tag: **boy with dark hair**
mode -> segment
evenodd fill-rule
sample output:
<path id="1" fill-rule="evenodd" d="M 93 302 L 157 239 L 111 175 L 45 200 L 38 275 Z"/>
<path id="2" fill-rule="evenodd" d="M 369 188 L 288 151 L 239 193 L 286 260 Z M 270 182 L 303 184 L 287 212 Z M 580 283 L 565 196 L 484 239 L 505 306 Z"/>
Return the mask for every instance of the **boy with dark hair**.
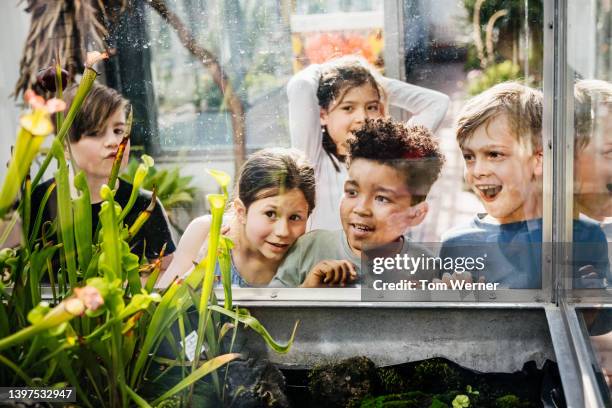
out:
<path id="1" fill-rule="evenodd" d="M 92 235 L 97 228 L 101 206 L 100 187 L 108 182 L 115 157 L 120 143 L 126 131 L 126 115 L 130 104 L 118 91 L 95 82 L 74 121 L 68 136 L 69 149 L 66 153 L 68 159 L 72 159 L 71 165 L 85 174 L 90 193 L 92 208 Z M 162 265 L 163 271 L 169 265 L 175 248 L 171 235 L 168 220 L 161 203 L 158 199 L 150 217 L 130 243 L 132 252 L 139 256 L 145 255 L 151 262 L 159 256 L 164 245 L 166 245 Z M 142 211 L 148 207 L 152 198 L 151 192 L 141 190 L 131 210 L 123 221 L 130 226 Z M 37 203 L 41 202 L 45 193 L 55 179 L 50 179 L 36 187 L 32 194 L 32 210 L 31 219 L 35 220 L 38 210 Z M 132 190 L 132 185 L 124 180 L 117 180 L 118 185 L 114 199 L 122 208 L 127 204 Z M 47 221 L 52 222 L 57 218 L 57 203 L 56 192 L 54 189 L 43 211 L 41 226 Z M 78 87 L 74 86 L 66 91 L 64 96 L 67 104 L 66 113 L 69 109 Z M 128 140 L 123 157 L 122 167 L 126 165 L 129 158 L 130 144 Z M 42 231 L 33 231 L 38 237 Z"/>
<path id="2" fill-rule="evenodd" d="M 542 93 L 515 81 L 496 85 L 469 100 L 460 113 L 456 131 L 457 139 L 465 161 L 465 181 L 484 205 L 487 213 L 477 215 L 469 225 L 458 227 L 444 234 L 440 257 L 487 256 L 486 267 L 479 279 L 499 283 L 508 288 L 541 288 L 542 198 Z M 604 234 L 596 223 L 575 220 L 573 226 L 574 242 L 581 242 L 581 251 L 574 250 L 574 265 L 576 284 L 583 286 L 601 285 L 603 270 L 607 269 L 607 252 Z M 447 271 L 443 280 L 447 280 L 453 271 Z M 472 279 L 458 273 L 455 278 Z"/>
<path id="3" fill-rule="evenodd" d="M 366 251 L 384 246 L 392 246 L 395 253 L 420 256 L 424 250 L 410 244 L 404 234 L 408 228 L 420 224 L 427 213 L 428 207 L 425 199 L 432 185 L 438 177 L 444 161 L 443 156 L 430 131 L 421 126 L 408 127 L 388 119 L 368 120 L 349 143 L 348 179 L 345 183 L 343 196 L 340 205 L 341 231 L 314 230 L 298 239 L 279 268 L 271 286 L 310 287 L 345 285 L 356 281 L 360 273 L 360 256 Z M 434 277 L 418 271 L 413 279 L 430 279 Z"/>

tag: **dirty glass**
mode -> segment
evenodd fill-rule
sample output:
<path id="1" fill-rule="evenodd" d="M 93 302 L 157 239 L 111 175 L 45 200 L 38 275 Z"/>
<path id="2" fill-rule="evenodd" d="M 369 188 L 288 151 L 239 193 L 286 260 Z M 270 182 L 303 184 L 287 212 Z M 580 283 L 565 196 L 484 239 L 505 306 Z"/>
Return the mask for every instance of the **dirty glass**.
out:
<path id="1" fill-rule="evenodd" d="M 573 254 L 583 251 L 598 253 L 591 258 L 592 263 L 580 269 L 578 275 L 569 267 L 564 278 L 565 296 L 571 302 L 581 302 L 598 305 L 580 310 L 591 349 L 592 366 L 597 386 L 610 403 L 609 387 L 612 383 L 612 298 L 609 290 L 612 284 L 610 269 L 612 232 L 612 51 L 610 47 L 612 36 L 612 4 L 605 0 L 594 0 L 585 2 L 568 1 L 568 88 L 573 90 L 573 103 L 568 106 L 567 113 L 573 120 L 573 142 L 573 157 L 569 156 L 568 161 L 573 167 L 573 224 L 582 226 L 578 231 L 574 226 L 573 243 Z"/>
<path id="2" fill-rule="evenodd" d="M 573 234 L 574 256 L 578 258 L 580 253 L 591 253 L 592 263 L 565 275 L 565 287 L 576 290 L 587 289 L 583 292 L 576 292 L 577 296 L 603 297 L 608 302 L 609 297 L 604 289 L 609 288 L 611 283 L 609 243 L 612 235 L 612 58 L 610 50 L 611 26 L 611 15 L 610 3 L 606 1 L 591 1 L 586 3 L 568 2 L 568 40 L 567 45 L 569 89 L 573 90 L 573 98 L 568 103 L 568 114 L 574 129 L 568 129 L 566 135 L 573 135 L 573 157 L 568 157 L 569 166 L 573 166 Z"/>
<path id="3" fill-rule="evenodd" d="M 543 70 L 543 8 L 541 0 L 480 2 L 472 0 L 338 1 L 240 1 L 182 0 L 167 3 L 173 18 L 163 17 L 152 8 L 144 7 L 146 39 L 142 47 L 146 50 L 152 86 L 148 91 L 148 109 L 155 112 L 154 129 L 142 146 L 155 157 L 158 168 L 177 169 L 181 177 L 191 177 L 189 197 L 167 209 L 178 241 L 191 220 L 208 212 L 205 194 L 218 191 L 213 179 L 203 171 L 208 167 L 226 171 L 235 179 L 239 168 L 250 154 L 266 147 L 300 147 L 316 169 L 318 201 L 329 198 L 330 206 L 317 204 L 305 231 L 324 227 L 340 230 L 339 216 L 328 224 L 325 217 L 336 212 L 344 192 L 342 183 L 335 186 L 329 181 L 346 177 L 338 170 L 326 179 L 309 149 L 316 149 L 323 159 L 335 162 L 324 147 L 325 132 L 333 130 L 317 92 L 320 78 L 295 94 L 302 98 L 306 92 L 316 96 L 305 104 L 291 104 L 291 80 L 319 66 L 319 74 L 327 69 L 330 59 L 357 54 L 379 83 L 380 112 L 401 120 L 430 127 L 446 160 L 438 178 L 427 195 L 424 217 L 397 234 L 424 247 L 424 254 L 438 256 L 441 247 L 453 258 L 466 249 L 472 257 L 489 256 L 503 260 L 505 269 L 500 275 L 477 270 L 470 279 L 477 283 L 498 283 L 500 289 L 541 289 L 541 181 L 522 166 L 537 156 L 537 148 L 508 137 L 509 149 L 519 149 L 525 163 L 511 159 L 503 172 L 494 172 L 494 162 L 511 152 L 482 152 L 472 145 L 462 151 L 456 139 L 455 120 L 468 99 L 503 81 L 511 81 L 541 89 Z M 448 293 L 453 300 L 499 300 L 494 290 Z M 505 218 L 505 213 L 495 214 L 496 206 L 520 206 L 519 217 Z M 300 140 L 299 133 L 313 130 L 316 148 Z M 440 244 L 475 229 L 477 233 L 450 245 Z M 450 267 L 436 268 L 435 277 L 465 269 Z M 505 223 L 527 221 L 514 230 L 505 231 Z M 484 165 L 471 157 L 485 158 L 486 178 L 477 173 Z M 505 136 L 511 136 L 506 122 L 497 124 Z M 358 264 L 359 255 L 354 252 L 348 258 Z M 404 82 L 421 88 L 403 89 Z M 532 294 L 513 299 L 533 300 Z M 527 266 L 512 260 L 527 260 Z M 478 170 L 470 176 L 469 168 Z"/>

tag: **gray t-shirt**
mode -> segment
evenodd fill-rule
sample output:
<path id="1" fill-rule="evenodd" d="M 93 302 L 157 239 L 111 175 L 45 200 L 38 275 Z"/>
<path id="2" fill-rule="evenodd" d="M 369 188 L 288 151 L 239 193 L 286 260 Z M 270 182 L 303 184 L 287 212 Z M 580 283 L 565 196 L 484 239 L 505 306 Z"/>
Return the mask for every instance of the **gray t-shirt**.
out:
<path id="1" fill-rule="evenodd" d="M 320 262 L 326 260 L 347 260 L 354 264 L 357 272 L 361 278 L 361 258 L 354 254 L 349 246 L 343 230 L 314 230 L 300 237 L 289 251 L 269 286 L 274 287 L 298 287 L 306 278 L 311 269 Z M 414 256 L 429 252 L 422 247 L 409 242 L 409 238 L 404 235 L 401 249 L 398 253 Z M 415 278 L 430 279 L 435 277 L 419 273 Z"/>

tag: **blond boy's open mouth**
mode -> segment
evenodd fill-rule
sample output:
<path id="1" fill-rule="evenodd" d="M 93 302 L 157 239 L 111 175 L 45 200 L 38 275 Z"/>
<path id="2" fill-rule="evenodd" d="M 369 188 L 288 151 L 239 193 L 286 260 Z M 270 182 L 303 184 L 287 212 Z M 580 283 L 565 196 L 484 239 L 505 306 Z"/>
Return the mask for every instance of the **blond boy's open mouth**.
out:
<path id="1" fill-rule="evenodd" d="M 480 196 L 487 201 L 491 201 L 495 199 L 497 195 L 501 192 L 503 188 L 502 185 L 490 184 L 484 184 L 482 185 L 476 185 L 475 188 L 480 192 Z"/>

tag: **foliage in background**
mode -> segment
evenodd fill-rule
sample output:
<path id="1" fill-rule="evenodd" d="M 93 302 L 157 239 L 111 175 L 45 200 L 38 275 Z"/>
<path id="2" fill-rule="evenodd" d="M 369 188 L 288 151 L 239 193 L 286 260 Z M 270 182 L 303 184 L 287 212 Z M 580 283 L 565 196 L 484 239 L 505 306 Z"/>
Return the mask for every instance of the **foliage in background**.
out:
<path id="1" fill-rule="evenodd" d="M 487 21 L 499 10 L 504 9 L 508 11 L 507 17 L 500 22 L 500 27 L 520 28 L 524 21 L 525 13 L 525 1 L 515 0 L 485 0 L 480 7 L 481 21 Z M 543 6 L 544 2 L 540 0 L 527 0 L 527 14 L 532 22 L 537 23 L 543 21 Z M 475 6 L 478 0 L 463 0 L 464 7 L 471 17 L 474 12 Z"/>
<path id="2" fill-rule="evenodd" d="M 508 60 L 491 66 L 490 66 L 483 71 L 485 72 L 472 71 L 473 73 L 468 74 L 469 81 L 468 88 L 468 95 L 476 95 L 488 89 L 496 84 L 507 81 L 516 80 L 522 77 L 522 74 L 519 66 Z"/>
<path id="3" fill-rule="evenodd" d="M 521 2 L 505 0 L 463 0 L 472 25 L 473 43 L 468 46 L 468 54 L 465 66 L 466 70 L 472 69 L 468 75 L 468 95 L 475 95 L 498 83 L 510 80 L 517 80 L 523 78 L 528 85 L 536 85 L 541 71 L 542 50 L 541 46 L 543 10 L 541 2 L 531 1 Z M 524 35 L 526 56 L 522 57 L 528 61 L 520 61 L 518 50 L 520 45 L 519 35 Z"/>
<path id="4" fill-rule="evenodd" d="M 144 180 L 142 188 L 151 191 L 155 190 L 157 196 L 161 202 L 168 215 L 169 220 L 175 229 L 182 233 L 182 229 L 180 228 L 176 219 L 176 211 L 180 208 L 190 205 L 193 201 L 198 190 L 196 187 L 191 184 L 193 176 L 180 176 L 180 169 L 177 167 L 170 169 L 159 169 L 151 167 Z M 120 177 L 125 180 L 133 184 L 134 177 L 138 167 L 138 161 L 132 158 L 127 167 Z"/>

